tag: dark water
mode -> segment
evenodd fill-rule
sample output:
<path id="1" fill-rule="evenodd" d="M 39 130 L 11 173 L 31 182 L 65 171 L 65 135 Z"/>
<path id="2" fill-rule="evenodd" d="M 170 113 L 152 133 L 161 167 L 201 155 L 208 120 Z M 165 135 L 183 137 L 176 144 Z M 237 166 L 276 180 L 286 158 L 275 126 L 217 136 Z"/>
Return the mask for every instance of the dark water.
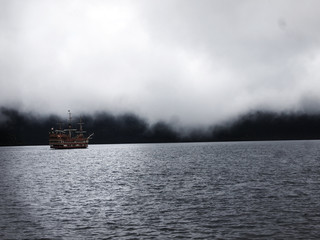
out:
<path id="1" fill-rule="evenodd" d="M 196 239 L 320 239 L 320 141 L 292 141 L 288 142 L 199 143 L 176 144 L 106 145 L 91 145 L 88 149 L 72 150 L 51 150 L 46 146 L 18 147 L 0 147 L 0 239 L 153 239 L 191 238 Z"/>

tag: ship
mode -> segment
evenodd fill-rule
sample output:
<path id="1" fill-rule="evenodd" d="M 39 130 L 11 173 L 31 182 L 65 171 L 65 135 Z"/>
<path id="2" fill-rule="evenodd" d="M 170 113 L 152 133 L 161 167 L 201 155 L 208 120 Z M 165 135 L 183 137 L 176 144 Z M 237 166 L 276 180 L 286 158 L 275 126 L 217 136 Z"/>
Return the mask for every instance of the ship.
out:
<path id="1" fill-rule="evenodd" d="M 79 129 L 76 129 L 72 127 L 72 116 L 70 110 L 68 110 L 69 117 L 68 124 L 68 128 L 66 129 L 62 129 L 62 127 L 63 123 L 58 123 L 59 126 L 58 129 L 51 128 L 49 132 L 49 142 L 50 148 L 55 149 L 70 149 L 83 148 L 87 148 L 90 140 L 94 134 L 93 133 L 87 137 L 85 137 L 86 130 L 85 132 L 83 129 L 83 123 L 81 118 L 81 116 L 78 125 L 79 123 Z"/>

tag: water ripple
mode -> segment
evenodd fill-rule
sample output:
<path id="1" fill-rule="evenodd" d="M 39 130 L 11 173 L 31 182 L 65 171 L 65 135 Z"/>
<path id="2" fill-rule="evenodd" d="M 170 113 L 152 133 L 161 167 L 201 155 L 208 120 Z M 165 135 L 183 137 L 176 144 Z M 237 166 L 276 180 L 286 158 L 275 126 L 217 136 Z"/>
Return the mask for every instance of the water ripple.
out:
<path id="1" fill-rule="evenodd" d="M 89 149 L 58 151 L 50 150 L 47 146 L 25 147 L 0 147 L 0 207 L 0 239 L 175 239 L 320 239 L 320 204 L 319 200 L 320 194 L 320 163 L 318 155 L 320 148 L 320 141 L 292 141 L 288 142 L 199 143 L 178 144 L 102 145 L 91 145 Z"/>

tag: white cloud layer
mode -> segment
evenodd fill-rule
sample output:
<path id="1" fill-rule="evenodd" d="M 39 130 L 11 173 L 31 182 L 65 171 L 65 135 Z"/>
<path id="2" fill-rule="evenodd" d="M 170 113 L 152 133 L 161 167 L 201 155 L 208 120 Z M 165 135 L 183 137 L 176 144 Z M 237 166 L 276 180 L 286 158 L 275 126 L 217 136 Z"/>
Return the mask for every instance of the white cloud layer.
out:
<path id="1" fill-rule="evenodd" d="M 67 109 L 78 112 L 110 111 L 116 113 L 130 111 L 145 117 L 151 121 L 163 120 L 177 122 L 183 125 L 211 124 L 220 122 L 251 110 L 266 109 L 281 111 L 293 110 L 319 111 L 320 97 L 320 2 L 316 0 L 263 0 L 259 1 L 247 0 L 225 0 L 221 1 L 207 0 L 117 0 L 112 1 L 30 0 L 25 1 L 11 0 L 1 0 L 0 8 L 0 106 L 18 106 L 24 110 L 46 113 L 64 114 Z"/>

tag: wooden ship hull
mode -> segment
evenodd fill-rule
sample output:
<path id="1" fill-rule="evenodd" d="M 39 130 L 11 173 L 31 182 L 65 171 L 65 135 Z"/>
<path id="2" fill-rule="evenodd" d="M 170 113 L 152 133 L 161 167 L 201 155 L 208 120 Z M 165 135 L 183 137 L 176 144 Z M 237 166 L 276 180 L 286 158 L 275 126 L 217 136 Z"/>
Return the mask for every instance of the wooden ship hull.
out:
<path id="1" fill-rule="evenodd" d="M 63 149 L 82 148 L 87 148 L 88 146 L 89 140 L 84 138 L 72 138 L 60 136 L 56 134 L 50 134 L 49 137 L 49 142 L 50 148 L 59 149 Z"/>
<path id="2" fill-rule="evenodd" d="M 59 123 L 60 127 L 57 129 L 51 128 L 51 130 L 49 133 L 49 142 L 50 148 L 55 149 L 72 149 L 83 148 L 87 148 L 89 143 L 89 139 L 94 135 L 92 133 L 89 137 L 85 137 L 84 132 L 82 126 L 84 124 L 81 120 L 81 118 L 80 117 L 80 122 L 77 124 L 81 125 L 79 130 L 75 129 L 72 128 L 71 121 L 71 113 L 69 109 L 69 121 L 68 128 L 66 129 L 61 129 L 62 123 Z"/>

